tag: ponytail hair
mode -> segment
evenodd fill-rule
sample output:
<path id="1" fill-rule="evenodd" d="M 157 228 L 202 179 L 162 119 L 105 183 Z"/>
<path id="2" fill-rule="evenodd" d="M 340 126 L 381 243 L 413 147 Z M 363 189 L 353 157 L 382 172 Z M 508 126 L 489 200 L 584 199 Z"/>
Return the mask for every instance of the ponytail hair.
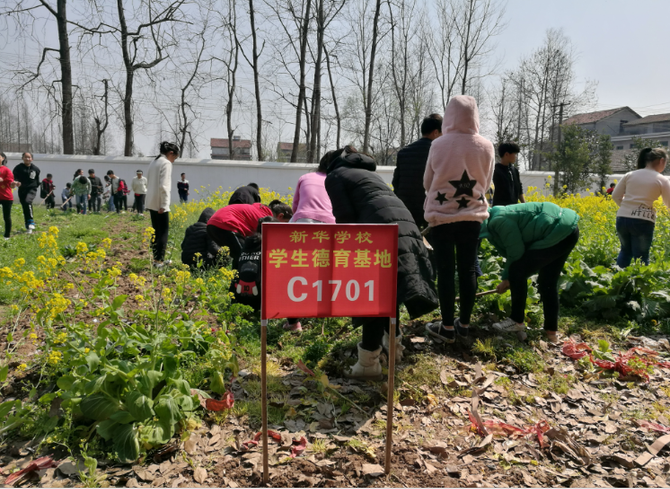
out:
<path id="1" fill-rule="evenodd" d="M 180 149 L 178 145 L 166 141 L 162 141 L 160 145 L 160 155 L 166 155 L 170 152 L 172 152 L 178 155 L 180 155 Z"/>
<path id="2" fill-rule="evenodd" d="M 637 164 L 637 169 L 643 169 L 649 164 L 661 159 L 667 159 L 668 155 L 666 150 L 662 148 L 649 148 L 651 147 L 642 149 L 638 157 Z"/>
<path id="3" fill-rule="evenodd" d="M 279 200 L 273 200 L 268 206 L 271 210 L 276 218 L 279 214 L 283 214 L 285 219 L 290 219 L 293 217 L 293 213 L 292 209 L 289 205 L 284 203 Z"/>

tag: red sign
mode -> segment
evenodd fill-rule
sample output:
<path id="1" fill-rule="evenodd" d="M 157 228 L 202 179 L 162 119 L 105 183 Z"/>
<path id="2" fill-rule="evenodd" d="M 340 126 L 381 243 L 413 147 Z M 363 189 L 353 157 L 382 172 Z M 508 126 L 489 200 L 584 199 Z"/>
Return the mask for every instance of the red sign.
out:
<path id="1" fill-rule="evenodd" d="M 369 224 L 302 224 L 264 223 L 262 229 L 262 319 L 294 317 L 332 317 L 363 316 L 396 317 L 398 228 L 396 224 L 381 225 Z"/>

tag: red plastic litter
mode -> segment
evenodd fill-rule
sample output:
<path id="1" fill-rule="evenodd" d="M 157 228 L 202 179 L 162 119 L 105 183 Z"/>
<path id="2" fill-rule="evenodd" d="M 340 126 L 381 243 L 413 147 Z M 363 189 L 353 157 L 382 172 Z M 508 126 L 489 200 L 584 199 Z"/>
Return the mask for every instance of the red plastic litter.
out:
<path id="1" fill-rule="evenodd" d="M 550 429 L 550 426 L 546 420 L 542 420 L 534 425 L 528 425 L 521 428 L 496 420 L 488 420 L 484 421 L 485 428 L 495 436 L 506 436 L 514 439 L 518 438 L 522 438 L 534 435 L 537 437 L 540 447 L 545 448 L 544 439 L 543 435 Z M 471 416 L 472 427 L 477 428 L 476 423 Z"/>
<path id="2" fill-rule="evenodd" d="M 221 411 L 225 409 L 231 409 L 234 405 L 234 395 L 229 389 L 224 395 L 222 400 L 208 399 L 205 400 L 205 406 L 207 410 L 214 411 Z"/>
<path id="3" fill-rule="evenodd" d="M 658 433 L 670 434 L 670 427 L 661 424 L 653 423 L 646 421 L 638 421 L 637 423 L 640 427 L 657 432 Z"/>
<path id="4" fill-rule="evenodd" d="M 26 477 L 31 473 L 40 470 L 58 467 L 60 461 L 54 461 L 49 455 L 35 460 L 25 468 L 7 477 L 4 484 L 8 486 L 12 486 Z"/>
<path id="5" fill-rule="evenodd" d="M 303 436 L 301 436 L 300 439 L 293 439 L 293 448 L 292 446 L 290 457 L 293 458 L 303 453 L 306 448 L 307 443 L 307 439 Z"/>
<path id="6" fill-rule="evenodd" d="M 306 374 L 310 376 L 315 377 L 315 373 L 307 367 L 306 366 L 302 361 L 303 360 L 299 360 L 296 366 Z"/>
<path id="7" fill-rule="evenodd" d="M 570 339 L 565 341 L 562 349 L 563 354 L 570 357 L 574 360 L 578 360 L 588 355 L 589 352 L 591 352 L 591 348 L 585 343 L 577 343 Z"/>

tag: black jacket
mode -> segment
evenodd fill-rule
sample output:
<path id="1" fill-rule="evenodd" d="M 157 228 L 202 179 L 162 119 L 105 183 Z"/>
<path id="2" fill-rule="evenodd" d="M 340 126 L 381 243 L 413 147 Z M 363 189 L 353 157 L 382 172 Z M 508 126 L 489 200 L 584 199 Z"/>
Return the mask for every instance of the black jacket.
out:
<path id="1" fill-rule="evenodd" d="M 260 203 L 261 199 L 258 191 L 253 187 L 248 186 L 244 186 L 235 190 L 231 196 L 228 205 L 235 204 L 249 204 Z"/>
<path id="2" fill-rule="evenodd" d="M 35 165 L 31 163 L 30 167 L 20 162 L 13 170 L 13 175 L 15 180 L 21 183 L 19 191 L 23 193 L 27 192 L 28 190 L 37 189 L 40 185 L 40 169 Z"/>
<path id="3" fill-rule="evenodd" d="M 193 268 L 197 266 L 197 261 L 202 260 L 203 268 L 209 268 L 215 265 L 218 261 L 219 257 L 218 253 L 220 248 L 208 235 L 206 230 L 208 221 L 216 211 L 208 207 L 202 212 L 198 221 L 186 229 L 184 239 L 181 245 L 182 251 L 181 258 L 183 263 L 188 265 Z M 195 256 L 198 252 L 201 256 Z"/>
<path id="4" fill-rule="evenodd" d="M 414 318 L 429 313 L 438 307 L 438 300 L 434 285 L 434 276 L 428 253 L 419 230 L 406 207 L 375 172 L 376 165 L 370 157 L 356 153 L 350 154 L 344 153 L 330 164 L 325 182 L 326 189 L 333 205 L 333 213 L 338 223 L 397 223 L 399 227 L 398 254 L 398 304 L 404 303 L 408 310 L 410 317 Z"/>
<path id="5" fill-rule="evenodd" d="M 93 177 L 89 176 L 88 178 L 91 184 L 91 196 L 95 196 L 102 195 L 103 191 L 103 186 L 102 182 L 100 178 L 96 176 Z"/>
<path id="6" fill-rule="evenodd" d="M 428 154 L 431 146 L 432 140 L 428 138 L 421 138 L 400 150 L 397 155 L 397 162 L 393 177 L 392 183 L 395 194 L 400 198 L 413 216 L 415 223 L 420 227 L 425 227 L 427 224 L 424 218 L 424 208 L 425 192 L 423 184 L 423 180 Z"/>
<path id="7" fill-rule="evenodd" d="M 520 179 L 519 172 L 516 166 L 512 165 L 506 166 L 498 162 L 494 167 L 493 182 L 495 188 L 492 206 L 501 206 L 517 204 L 521 195 L 523 194 L 523 188 Z"/>

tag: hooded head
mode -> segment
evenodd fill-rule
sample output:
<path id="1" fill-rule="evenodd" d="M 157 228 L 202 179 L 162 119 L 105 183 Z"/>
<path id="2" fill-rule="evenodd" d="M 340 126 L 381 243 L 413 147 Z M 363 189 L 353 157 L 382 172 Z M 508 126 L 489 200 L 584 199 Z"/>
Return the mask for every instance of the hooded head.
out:
<path id="1" fill-rule="evenodd" d="M 374 172 L 376 169 L 376 164 L 373 158 L 363 153 L 358 153 L 354 147 L 350 146 L 345 146 L 343 149 L 332 151 L 323 156 L 324 158 L 329 157 L 329 163 L 327 167 L 328 174 L 337 168 L 341 167 L 358 168 Z"/>
<path id="2" fill-rule="evenodd" d="M 479 134 L 479 115 L 476 101 L 473 97 L 465 95 L 459 95 L 451 98 L 446 108 L 445 114 L 442 125 L 442 134 L 452 133 L 469 134 Z"/>
<path id="3" fill-rule="evenodd" d="M 198 220 L 198 222 L 206 224 L 209 220 L 214 214 L 215 212 L 212 208 L 208 207 L 202 211 L 202 212 Z"/>
<path id="4" fill-rule="evenodd" d="M 488 224 L 491 218 L 495 217 L 499 213 L 503 206 L 495 206 L 489 208 L 489 217 L 482 222 L 480 230 L 479 239 L 487 239 L 490 237 L 490 233 L 488 230 Z"/>

